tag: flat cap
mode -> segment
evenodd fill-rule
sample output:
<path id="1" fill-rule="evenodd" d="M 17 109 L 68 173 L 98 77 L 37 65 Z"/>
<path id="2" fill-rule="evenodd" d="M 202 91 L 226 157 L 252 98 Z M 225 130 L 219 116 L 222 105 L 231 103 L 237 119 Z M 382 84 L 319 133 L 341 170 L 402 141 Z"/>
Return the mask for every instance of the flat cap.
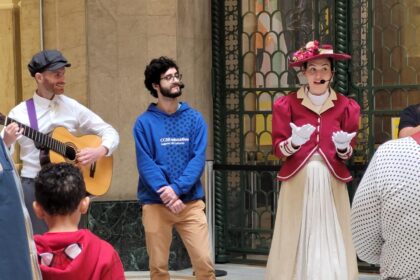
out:
<path id="1" fill-rule="evenodd" d="M 33 56 L 29 64 L 28 65 L 28 69 L 32 77 L 34 77 L 36 73 L 41 73 L 45 71 L 51 71 L 56 70 L 63 67 L 70 67 L 71 65 L 59 50 L 43 50 Z"/>

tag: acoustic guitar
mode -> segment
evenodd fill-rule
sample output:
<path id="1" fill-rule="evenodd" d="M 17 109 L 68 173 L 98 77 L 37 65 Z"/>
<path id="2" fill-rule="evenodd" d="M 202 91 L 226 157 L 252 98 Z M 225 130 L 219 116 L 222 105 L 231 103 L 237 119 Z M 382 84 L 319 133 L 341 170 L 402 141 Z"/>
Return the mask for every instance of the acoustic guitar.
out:
<path id="1" fill-rule="evenodd" d="M 86 135 L 78 137 L 73 135 L 64 127 L 56 127 L 50 135 L 42 133 L 11 118 L 7 117 L 0 113 L 0 124 L 6 126 L 13 122 L 24 128 L 23 135 L 33 140 L 37 146 L 48 148 L 48 155 L 51 163 L 70 162 L 68 163 L 76 164 L 76 152 L 87 147 L 98 147 L 102 142 L 100 137 L 95 135 Z M 113 160 L 111 155 L 107 157 L 102 157 L 91 165 L 87 166 L 82 166 L 78 165 L 82 171 L 84 180 L 86 185 L 86 189 L 89 194 L 97 196 L 105 194 L 108 190 L 111 184 Z"/>

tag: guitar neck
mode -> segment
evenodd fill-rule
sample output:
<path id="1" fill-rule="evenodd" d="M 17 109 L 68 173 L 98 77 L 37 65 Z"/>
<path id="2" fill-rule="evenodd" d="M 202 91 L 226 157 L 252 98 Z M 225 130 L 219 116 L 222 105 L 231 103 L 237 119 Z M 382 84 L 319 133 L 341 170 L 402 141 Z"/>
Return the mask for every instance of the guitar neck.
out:
<path id="1" fill-rule="evenodd" d="M 67 146 L 63 143 L 51 137 L 36 130 L 11 118 L 7 117 L 5 119 L 5 126 L 13 122 L 18 123 L 19 127 L 23 128 L 23 135 L 31 139 L 42 146 L 54 151 L 55 152 L 64 156 L 66 156 L 66 150 Z"/>

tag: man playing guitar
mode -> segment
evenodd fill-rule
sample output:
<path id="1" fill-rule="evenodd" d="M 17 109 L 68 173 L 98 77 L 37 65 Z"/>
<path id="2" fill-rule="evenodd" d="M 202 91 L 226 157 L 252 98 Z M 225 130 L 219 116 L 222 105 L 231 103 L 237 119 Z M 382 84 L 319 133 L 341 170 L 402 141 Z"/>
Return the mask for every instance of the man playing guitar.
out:
<path id="1" fill-rule="evenodd" d="M 96 114 L 80 103 L 64 94 L 65 78 L 65 68 L 71 66 L 61 52 L 54 50 L 44 50 L 34 55 L 28 65 L 29 72 L 35 80 L 37 87 L 32 98 L 19 104 L 11 110 L 8 116 L 20 123 L 42 133 L 50 133 L 54 128 L 64 127 L 71 133 L 76 135 L 93 134 L 102 138 L 99 146 L 86 147 L 76 151 L 76 163 L 81 166 L 88 166 L 104 156 L 110 156 L 119 144 L 119 136 L 116 130 Z M 22 162 L 21 176 L 26 206 L 30 214 L 33 228 L 35 234 L 41 234 L 47 230 L 45 223 L 36 217 L 31 206 L 34 200 L 34 179 L 41 168 L 39 147 L 34 140 L 23 136 L 24 128 L 16 122 L 12 122 L 5 127 L 1 134 L 6 145 L 13 153 L 15 141 L 20 145 L 20 158 Z"/>

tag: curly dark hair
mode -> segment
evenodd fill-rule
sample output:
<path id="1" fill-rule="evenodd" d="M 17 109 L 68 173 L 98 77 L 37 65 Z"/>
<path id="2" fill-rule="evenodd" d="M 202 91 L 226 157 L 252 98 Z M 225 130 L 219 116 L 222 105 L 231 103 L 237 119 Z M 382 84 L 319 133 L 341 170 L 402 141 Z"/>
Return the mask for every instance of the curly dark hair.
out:
<path id="1" fill-rule="evenodd" d="M 160 76 L 164 73 L 171 68 L 175 68 L 178 72 L 178 67 L 174 60 L 164 56 L 154 59 L 152 59 L 148 66 L 147 64 L 144 74 L 145 78 L 144 83 L 146 87 L 150 92 L 151 95 L 156 98 L 158 97 L 157 92 L 153 87 L 153 83 L 158 84 L 160 83 Z"/>
<path id="2" fill-rule="evenodd" d="M 81 171 L 78 167 L 68 163 L 60 163 L 56 164 L 49 164 L 43 167 L 35 180 L 35 199 L 49 215 L 68 215 L 74 212 L 83 198 L 87 196 L 86 188 Z"/>

